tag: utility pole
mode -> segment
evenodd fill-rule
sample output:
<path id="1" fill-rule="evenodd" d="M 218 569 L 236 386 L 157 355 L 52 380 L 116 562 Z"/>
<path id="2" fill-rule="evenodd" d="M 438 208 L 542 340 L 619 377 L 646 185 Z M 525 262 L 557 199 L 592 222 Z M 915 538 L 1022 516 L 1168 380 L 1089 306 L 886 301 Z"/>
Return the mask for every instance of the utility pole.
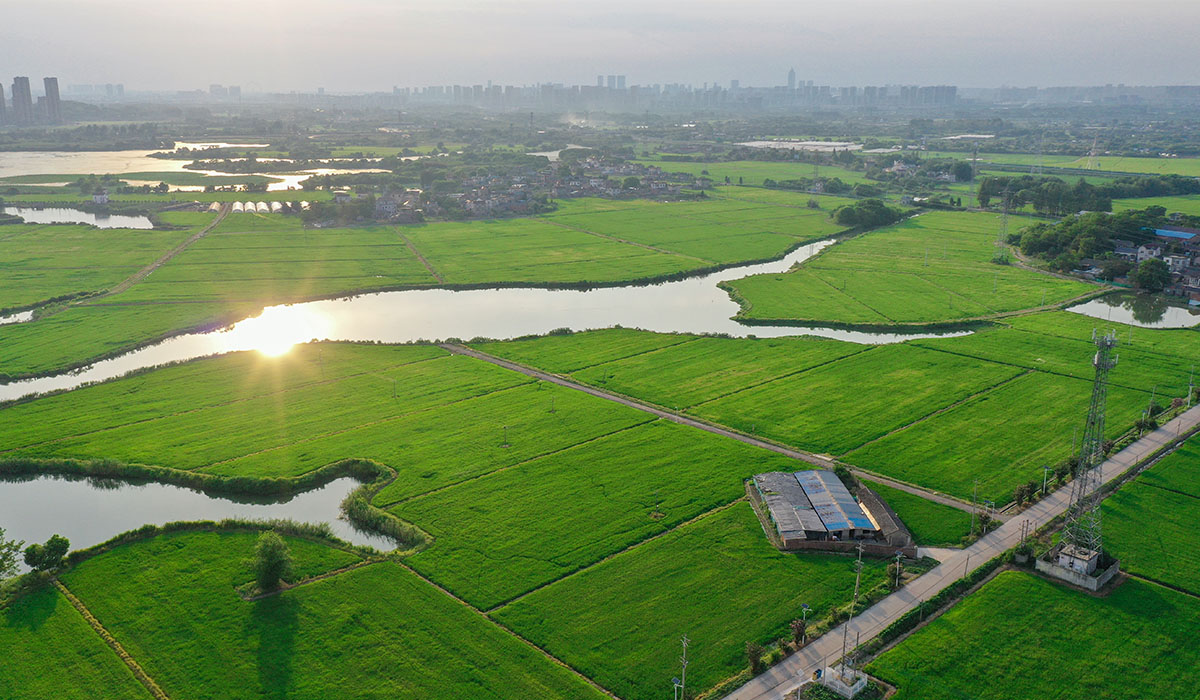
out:
<path id="1" fill-rule="evenodd" d="M 849 625 L 853 619 L 856 610 L 861 580 L 863 544 L 860 540 L 856 546 L 858 557 L 855 565 L 856 573 L 856 581 L 852 600 L 852 604 L 847 621 L 843 626 L 843 643 L 840 674 L 844 683 L 845 681 L 845 676 Z"/>
<path id="2" fill-rule="evenodd" d="M 895 556 L 896 578 L 895 585 L 898 589 L 900 585 L 901 567 L 901 560 L 903 552 L 898 549 Z"/>
<path id="3" fill-rule="evenodd" d="M 683 652 L 680 658 L 681 666 L 681 677 L 672 679 L 676 700 L 686 700 L 686 669 L 688 664 L 687 651 L 690 641 L 686 634 L 681 639 Z"/>
<path id="4" fill-rule="evenodd" d="M 977 499 L 978 479 L 977 477 L 974 482 L 972 501 L 971 533 L 974 534 L 976 530 Z"/>

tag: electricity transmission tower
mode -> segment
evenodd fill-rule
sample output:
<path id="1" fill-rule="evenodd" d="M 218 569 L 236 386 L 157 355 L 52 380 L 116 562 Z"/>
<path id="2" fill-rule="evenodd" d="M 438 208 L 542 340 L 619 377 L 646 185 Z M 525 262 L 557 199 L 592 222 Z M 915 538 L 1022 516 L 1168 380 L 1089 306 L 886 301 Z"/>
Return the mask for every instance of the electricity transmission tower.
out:
<path id="1" fill-rule="evenodd" d="M 843 683 L 852 685 L 857 674 L 855 665 L 851 662 L 850 667 L 852 674 L 849 680 L 847 680 L 848 642 L 848 631 L 856 611 L 861 579 L 862 565 L 863 543 L 859 541 L 856 547 L 858 557 L 855 565 L 856 575 L 855 586 L 849 616 L 843 627 L 843 641 L 841 662 L 839 674 Z"/>
<path id="2" fill-rule="evenodd" d="M 1098 138 L 1099 134 L 1096 134 L 1094 138 L 1093 143 L 1089 152 L 1088 159 L 1086 166 L 1086 169 L 1090 170 L 1094 170 L 1098 168 L 1098 163 L 1097 158 L 1098 154 L 1097 149 Z"/>
<path id="3" fill-rule="evenodd" d="M 993 262 L 999 264 L 1008 264 L 1009 258 L 1008 240 L 1009 222 L 1010 190 L 1010 184 L 1006 183 L 1002 196 L 1002 214 L 1000 226 L 995 244 L 995 251 Z"/>
<path id="4" fill-rule="evenodd" d="M 686 669 L 688 664 L 687 651 L 690 640 L 685 633 L 681 640 L 682 648 L 682 656 L 680 657 L 681 667 L 681 674 L 679 678 L 672 678 L 676 700 L 686 700 Z"/>
<path id="5" fill-rule="evenodd" d="M 1064 546 L 1074 546 L 1080 549 L 1098 553 L 1102 551 L 1100 474 L 1096 468 L 1104 461 L 1104 430 L 1108 372 L 1117 365 L 1118 358 L 1113 352 L 1117 344 L 1117 335 L 1113 332 L 1100 336 L 1093 331 L 1093 341 L 1098 349 L 1094 357 L 1095 376 L 1091 402 L 1078 457 L 1077 473 L 1072 485 L 1071 500 L 1066 516 L 1062 539 Z"/>

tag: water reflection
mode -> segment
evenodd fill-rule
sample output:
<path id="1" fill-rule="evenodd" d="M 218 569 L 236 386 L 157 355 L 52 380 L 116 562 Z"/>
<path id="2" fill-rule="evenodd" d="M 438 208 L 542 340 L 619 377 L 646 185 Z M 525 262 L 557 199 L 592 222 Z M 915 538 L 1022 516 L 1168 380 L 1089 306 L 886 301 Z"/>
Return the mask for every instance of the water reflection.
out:
<path id="1" fill-rule="evenodd" d="M 662 284 L 577 290 L 558 290 L 539 288 L 501 288 L 466 290 L 429 289 L 386 292 L 274 307 L 227 329 L 179 336 L 69 373 L 0 385 L 0 401 L 51 391 L 71 389 L 87 383 L 110 379 L 143 368 L 241 350 L 260 350 L 277 355 L 296 343 L 318 340 L 399 343 L 481 337 L 503 339 L 545 334 L 560 327 L 579 331 L 621 326 L 658 332 L 721 333 L 736 337 L 818 336 L 866 344 L 894 343 L 910 339 L 967 335 L 960 333 L 874 333 L 818 327 L 744 325 L 730 319 L 740 309 L 716 283 L 753 274 L 781 273 L 833 243 L 824 241 L 801 247 L 778 261 L 730 268 L 723 271 Z"/>
<path id="2" fill-rule="evenodd" d="M 1167 297 L 1162 295 L 1140 294 L 1129 292 L 1118 292 L 1071 307 L 1066 310 L 1097 318 L 1147 328 L 1186 328 L 1200 324 L 1200 308 L 1190 308 L 1170 303 Z"/>
<path id="3" fill-rule="evenodd" d="M 101 228 L 150 229 L 154 226 L 148 217 L 89 212 L 77 209 L 53 207 L 43 208 L 9 206 L 2 209 L 3 213 L 21 216 L 26 223 L 41 224 L 54 224 L 58 223 L 75 224 L 88 224 Z"/>
<path id="4" fill-rule="evenodd" d="M 321 487 L 284 499 L 256 499 L 210 494 L 177 486 L 115 479 L 102 479 L 53 475 L 0 478 L 0 526 L 9 538 L 31 543 L 44 541 L 54 534 L 61 534 L 70 540 L 72 549 L 82 549 L 105 541 L 118 534 L 149 524 L 161 525 L 173 521 L 218 520 L 229 518 L 267 519 L 290 519 L 302 522 L 328 523 L 337 537 L 355 544 L 372 546 L 382 550 L 393 550 L 395 545 L 382 536 L 362 532 L 340 516 L 340 502 L 360 483 L 349 477 L 339 478 Z"/>

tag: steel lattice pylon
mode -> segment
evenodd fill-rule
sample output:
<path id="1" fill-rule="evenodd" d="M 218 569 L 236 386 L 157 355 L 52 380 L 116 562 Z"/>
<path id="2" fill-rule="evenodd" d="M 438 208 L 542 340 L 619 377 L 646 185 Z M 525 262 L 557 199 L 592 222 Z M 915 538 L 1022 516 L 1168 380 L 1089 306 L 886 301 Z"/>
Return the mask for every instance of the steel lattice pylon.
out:
<path id="1" fill-rule="evenodd" d="M 1102 336 L 1093 332 L 1093 341 L 1097 348 L 1094 358 L 1095 376 L 1091 402 L 1078 458 L 1076 477 L 1072 484 L 1071 499 L 1065 522 L 1062 541 L 1064 546 L 1073 545 L 1081 549 L 1102 552 L 1100 475 L 1097 468 L 1104 460 L 1104 431 L 1108 373 L 1117 363 L 1118 357 L 1112 353 L 1117 344 L 1117 336 L 1111 332 Z"/>

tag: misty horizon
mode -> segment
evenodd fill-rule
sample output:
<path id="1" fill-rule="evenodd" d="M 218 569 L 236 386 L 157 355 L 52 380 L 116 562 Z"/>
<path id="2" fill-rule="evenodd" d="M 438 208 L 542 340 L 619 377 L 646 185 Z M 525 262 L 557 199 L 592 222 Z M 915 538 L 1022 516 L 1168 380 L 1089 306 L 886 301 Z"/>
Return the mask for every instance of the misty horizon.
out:
<path id="1" fill-rule="evenodd" d="M 732 5 L 622 2 L 600 8 L 532 0 L 518 5 L 456 1 L 434 5 L 367 0 L 335 6 L 308 1 L 247 4 L 217 0 L 198 12 L 136 0 L 99 4 L 70 0 L 54 0 L 10 8 L 0 35 L 0 70 L 5 75 L 58 76 L 62 85 L 123 83 L 130 92 L 203 89 L 212 83 L 240 85 L 245 92 L 386 92 L 395 86 L 593 84 L 597 74 L 623 74 L 629 86 L 676 83 L 767 87 L 786 84 L 787 71 L 794 67 L 798 80 L 824 85 L 952 84 L 967 88 L 1197 84 L 1200 52 L 1190 34 L 1200 19 L 1200 6 L 1175 2 L 1143 2 L 1131 13 L 1126 3 L 1010 2 L 1001 7 L 965 7 L 940 0 L 904 7 L 872 0 L 837 4 L 751 2 Z"/>

